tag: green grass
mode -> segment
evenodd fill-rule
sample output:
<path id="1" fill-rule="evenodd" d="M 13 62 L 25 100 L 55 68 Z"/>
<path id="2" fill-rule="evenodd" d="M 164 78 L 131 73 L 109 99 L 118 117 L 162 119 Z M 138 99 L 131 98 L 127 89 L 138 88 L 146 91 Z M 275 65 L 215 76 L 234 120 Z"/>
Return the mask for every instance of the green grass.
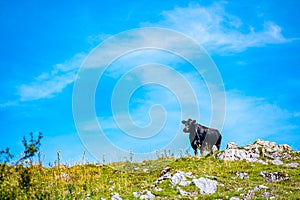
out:
<path id="1" fill-rule="evenodd" d="M 266 191 L 278 195 L 275 199 L 295 199 L 300 198 L 300 169 L 291 167 L 279 166 L 270 164 L 266 165 L 258 163 L 250 163 L 242 161 L 228 161 L 218 160 L 211 157 L 197 157 L 190 156 L 177 159 L 171 157 L 145 161 L 138 163 L 124 162 L 114 163 L 106 165 L 89 164 L 67 167 L 62 165 L 50 168 L 46 168 L 38 165 L 34 165 L 27 167 L 18 166 L 12 167 L 5 164 L 1 164 L 0 189 L 0 199 L 86 199 L 89 195 L 90 199 L 110 198 L 115 191 L 124 199 L 134 199 L 133 192 L 148 190 L 160 198 L 171 199 L 188 199 L 188 197 L 181 197 L 176 187 L 173 187 L 168 179 L 157 186 L 163 189 L 161 192 L 152 191 L 151 186 L 156 179 L 160 176 L 161 170 L 167 166 L 171 167 L 171 173 L 174 174 L 178 170 L 186 172 L 192 172 L 197 178 L 204 177 L 215 177 L 219 183 L 216 194 L 207 195 L 201 195 L 195 185 L 191 185 L 184 187 L 180 187 L 186 191 L 196 191 L 198 199 L 229 199 L 234 196 L 239 197 L 242 193 L 246 194 L 250 190 L 259 185 L 264 185 L 270 187 L 267 189 L 263 189 L 255 193 L 255 199 L 263 199 L 261 195 Z M 267 183 L 262 176 L 258 175 L 261 171 L 270 172 L 278 171 L 289 175 L 289 180 L 282 181 L 274 183 Z M 249 178 L 245 179 L 235 178 L 237 172 L 248 172 Z M 300 162 L 299 159 L 293 162 Z"/>

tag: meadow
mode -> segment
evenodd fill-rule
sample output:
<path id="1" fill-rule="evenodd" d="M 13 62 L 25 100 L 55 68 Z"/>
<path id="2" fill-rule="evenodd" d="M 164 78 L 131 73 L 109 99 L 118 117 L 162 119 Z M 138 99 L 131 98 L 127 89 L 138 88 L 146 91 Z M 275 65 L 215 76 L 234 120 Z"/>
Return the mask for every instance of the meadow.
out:
<path id="1" fill-rule="evenodd" d="M 123 199 L 139 199 L 139 197 L 134 197 L 134 193 L 146 191 L 150 191 L 158 199 L 229 199 L 235 197 L 244 198 L 257 186 L 264 185 L 264 189 L 256 190 L 250 197 L 253 199 L 300 199 L 300 172 L 299 167 L 290 167 L 283 165 L 265 164 L 242 161 L 226 161 L 215 158 L 217 152 L 213 155 L 209 157 L 185 155 L 179 158 L 168 156 L 163 156 L 159 157 L 155 160 L 147 160 L 140 162 L 125 161 L 106 164 L 93 164 L 85 163 L 84 159 L 72 167 L 60 160 L 60 152 L 57 153 L 58 157 L 51 167 L 45 167 L 38 159 L 39 141 L 32 138 L 27 142 L 25 137 L 25 144 L 27 144 L 27 156 L 24 154 L 23 158 L 12 164 L 10 160 L 12 158 L 8 149 L 1 151 L 2 161 L 0 168 L 0 199 L 111 199 L 113 195 L 117 193 Z M 162 174 L 162 170 L 168 167 L 172 175 L 178 171 L 189 172 L 197 178 L 204 177 L 216 180 L 218 183 L 216 192 L 212 194 L 200 194 L 199 190 L 195 185 L 191 184 L 182 188 L 187 192 L 194 192 L 194 196 L 185 196 L 181 194 L 176 186 L 172 185 L 168 179 L 161 182 L 157 185 L 158 190 L 153 190 L 153 184 Z M 260 175 L 261 171 L 268 172 L 278 172 L 284 174 L 288 174 L 288 179 L 275 182 L 266 182 L 265 178 Z M 249 177 L 245 178 L 237 177 L 239 173 L 247 173 Z M 300 163 L 299 156 L 299 152 L 296 152 L 298 158 L 292 162 Z"/>

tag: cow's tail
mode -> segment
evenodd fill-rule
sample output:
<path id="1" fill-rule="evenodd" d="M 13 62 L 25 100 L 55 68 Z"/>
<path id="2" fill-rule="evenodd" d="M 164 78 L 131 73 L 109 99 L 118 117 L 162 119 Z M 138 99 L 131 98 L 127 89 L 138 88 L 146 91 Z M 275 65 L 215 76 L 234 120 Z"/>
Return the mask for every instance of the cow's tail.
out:
<path id="1" fill-rule="evenodd" d="M 220 149 L 222 137 L 221 133 L 216 143 L 216 146 L 219 151 Z"/>

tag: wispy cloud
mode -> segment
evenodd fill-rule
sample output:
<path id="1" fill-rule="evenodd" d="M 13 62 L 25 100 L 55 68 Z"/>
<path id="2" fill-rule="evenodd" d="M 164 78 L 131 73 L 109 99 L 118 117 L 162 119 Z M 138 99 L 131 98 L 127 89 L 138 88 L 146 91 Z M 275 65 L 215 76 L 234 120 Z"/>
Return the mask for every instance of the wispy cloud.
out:
<path id="1" fill-rule="evenodd" d="M 299 128 L 290 121 L 293 117 L 294 119 L 297 114 L 287 110 L 283 109 L 277 105 L 267 102 L 265 99 L 261 98 L 246 96 L 236 91 L 227 91 L 227 105 L 226 109 L 227 113 L 224 131 L 226 135 L 226 142 L 231 142 L 229 141 L 233 139 L 238 143 L 242 145 L 249 144 L 247 143 L 252 142 L 258 138 L 267 138 L 271 136 L 273 141 L 279 140 L 289 142 L 289 136 L 291 131 L 295 129 Z"/>
<path id="2" fill-rule="evenodd" d="M 264 28 L 257 30 L 255 26 L 245 25 L 241 19 L 226 12 L 224 3 L 215 3 L 210 6 L 202 6 L 196 3 L 192 3 L 186 8 L 177 7 L 171 10 L 161 12 L 163 18 L 159 21 L 152 23 L 145 22 L 141 23 L 141 27 L 152 26 L 174 29 L 183 33 L 194 39 L 205 47 L 210 53 L 221 54 L 241 52 L 251 47 L 258 47 L 270 44 L 275 44 L 288 42 L 292 40 L 283 36 L 281 27 L 275 23 L 270 21 L 266 22 L 262 22 Z M 50 98 L 61 92 L 65 87 L 75 81 L 76 74 L 77 70 L 86 56 L 86 53 L 80 53 L 75 55 L 69 60 L 64 63 L 55 65 L 53 71 L 40 74 L 35 80 L 29 83 L 18 86 L 18 92 L 21 101 L 25 101 L 36 100 L 44 98 Z M 105 52 L 105 57 L 95 53 L 89 57 L 90 62 L 88 67 L 101 67 L 112 61 L 104 59 L 120 55 L 128 50 L 141 47 L 142 43 L 145 46 L 159 46 L 165 49 L 170 49 L 185 44 L 181 44 L 177 37 L 168 36 L 167 38 L 163 33 L 156 32 L 156 37 L 149 37 L 147 32 L 140 31 L 138 37 L 130 41 L 130 37 L 124 38 L 119 38 L 115 39 L 115 44 L 102 47 L 102 52 Z M 101 35 L 88 37 L 88 41 L 94 45 L 95 41 L 101 41 L 111 35 L 105 34 L 99 34 Z M 127 46 L 114 45 L 121 42 L 120 40 L 127 40 Z"/>
<path id="3" fill-rule="evenodd" d="M 210 6 L 204 7 L 196 3 L 193 3 L 184 8 L 178 7 L 172 10 L 162 12 L 163 20 L 153 23 L 144 22 L 141 26 L 156 26 L 174 29 L 188 35 L 199 42 L 201 44 L 211 53 L 219 54 L 240 52 L 252 47 L 258 47 L 270 44 L 275 44 L 288 42 L 292 40 L 283 36 L 281 27 L 275 23 L 270 21 L 262 21 L 261 24 L 263 28 L 258 30 L 254 25 L 250 25 L 244 24 L 242 20 L 236 16 L 230 14 L 226 12 L 224 3 L 215 3 Z"/>
<path id="4" fill-rule="evenodd" d="M 18 101 L 7 101 L 9 102 L 1 103 L 0 104 L 0 108 L 5 108 L 18 105 Z"/>
<path id="5" fill-rule="evenodd" d="M 77 75 L 77 71 L 86 55 L 83 53 L 79 53 L 69 60 L 65 61 L 64 63 L 56 64 L 50 73 L 43 73 L 38 76 L 31 82 L 27 84 L 23 84 L 18 87 L 18 93 L 21 101 L 28 101 L 54 97 L 58 93 L 62 92 L 65 87 L 70 84 L 73 83 Z"/>

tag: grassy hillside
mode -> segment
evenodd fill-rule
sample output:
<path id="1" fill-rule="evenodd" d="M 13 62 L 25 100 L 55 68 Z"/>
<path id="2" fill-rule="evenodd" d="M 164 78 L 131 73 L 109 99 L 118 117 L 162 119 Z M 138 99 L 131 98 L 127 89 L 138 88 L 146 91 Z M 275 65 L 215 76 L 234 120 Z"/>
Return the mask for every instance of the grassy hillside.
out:
<path id="1" fill-rule="evenodd" d="M 108 165 L 92 164 L 78 165 L 70 167 L 60 165 L 50 168 L 46 168 L 36 165 L 32 165 L 27 167 L 19 166 L 12 167 L 5 164 L 1 164 L 0 175 L 0 199 L 99 199 L 103 198 L 107 199 L 111 199 L 114 193 L 118 193 L 123 199 L 139 199 L 132 194 L 138 192 L 149 191 L 159 199 L 229 199 L 232 197 L 244 198 L 252 192 L 252 196 L 256 199 L 264 199 L 262 195 L 269 194 L 266 198 L 287 199 L 295 199 L 300 198 L 300 171 L 299 167 L 289 167 L 281 165 L 253 163 L 242 161 L 225 161 L 216 159 L 212 157 L 200 157 L 188 156 L 181 158 L 174 158 L 168 157 L 136 163 L 127 162 L 113 163 Z M 191 172 L 196 178 L 205 177 L 216 180 L 218 184 L 216 193 L 212 194 L 200 194 L 199 189 L 195 185 L 191 184 L 187 186 L 180 186 L 185 192 L 194 192 L 194 196 L 184 196 L 180 194 L 177 186 L 173 186 L 168 178 L 157 185 L 157 188 L 161 188 L 161 192 L 153 189 L 153 184 L 161 175 L 161 171 L 168 166 L 170 167 L 170 173 L 173 174 L 178 170 L 185 172 Z M 260 175 L 260 171 L 269 172 L 279 172 L 283 174 L 288 174 L 288 180 L 283 180 L 276 182 L 266 182 L 264 177 Z M 242 180 L 236 173 L 246 172 L 248 176 Z M 261 185 L 269 187 L 258 190 L 253 191 L 254 187 Z M 292 161 L 300 164 L 300 159 Z"/>

